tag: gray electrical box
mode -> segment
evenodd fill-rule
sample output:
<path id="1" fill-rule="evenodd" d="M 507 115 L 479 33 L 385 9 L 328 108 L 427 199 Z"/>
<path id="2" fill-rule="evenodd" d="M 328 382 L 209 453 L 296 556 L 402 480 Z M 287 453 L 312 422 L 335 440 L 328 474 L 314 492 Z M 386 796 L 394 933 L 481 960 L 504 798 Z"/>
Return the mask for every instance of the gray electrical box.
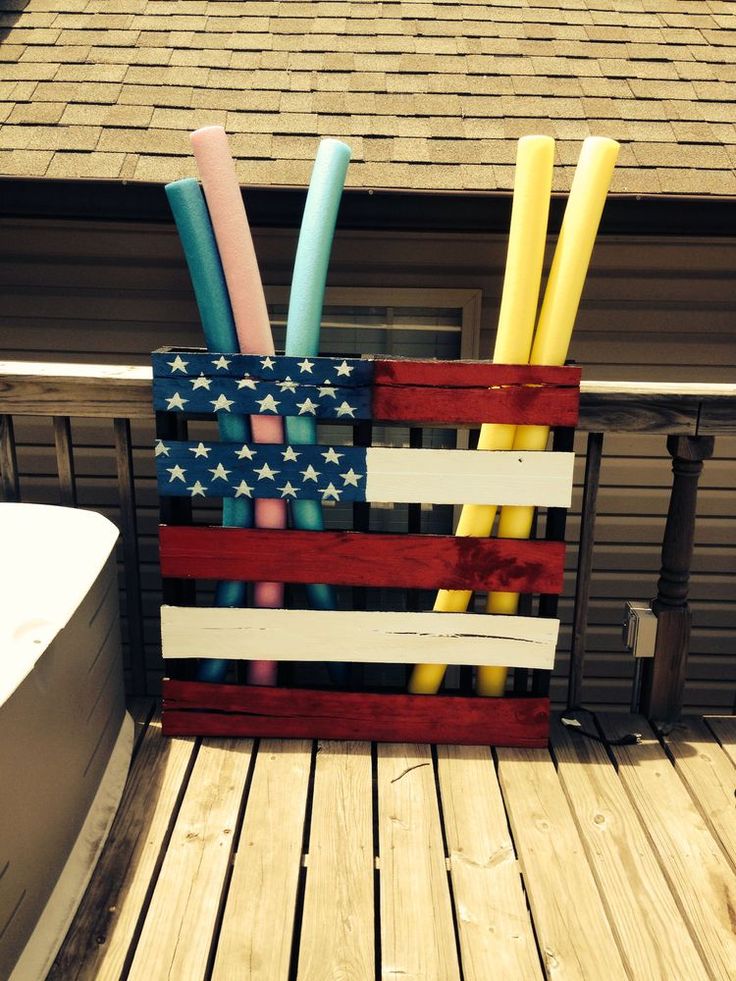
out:
<path id="1" fill-rule="evenodd" d="M 654 657 L 657 626 L 657 618 L 647 603 L 627 601 L 625 607 L 625 613 L 623 627 L 623 642 L 636 658 Z"/>

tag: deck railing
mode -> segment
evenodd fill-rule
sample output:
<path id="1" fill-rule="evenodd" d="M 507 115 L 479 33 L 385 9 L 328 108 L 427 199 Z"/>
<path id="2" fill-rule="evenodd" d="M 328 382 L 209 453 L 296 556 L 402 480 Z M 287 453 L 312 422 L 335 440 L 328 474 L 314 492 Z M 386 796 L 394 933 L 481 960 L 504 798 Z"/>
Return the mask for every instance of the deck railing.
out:
<path id="1" fill-rule="evenodd" d="M 584 381 L 581 387 L 581 413 L 578 429 L 588 433 L 569 673 L 568 705 L 579 704 L 585 653 L 597 499 L 605 433 L 664 434 L 672 460 L 673 482 L 668 514 L 662 538 L 662 565 L 653 607 L 657 617 L 657 638 L 654 658 L 648 661 L 638 681 L 638 707 L 657 720 L 675 719 L 682 704 L 690 636 L 688 585 L 693 547 L 698 480 L 705 461 L 713 454 L 715 435 L 736 433 L 736 385 Z M 0 362 L 0 501 L 20 500 L 13 416 L 44 416 L 52 418 L 61 502 L 75 507 L 77 500 L 71 418 L 111 419 L 113 427 L 123 552 L 132 692 L 146 693 L 142 597 L 138 543 L 131 421 L 153 421 L 150 368 L 138 366 L 20 362 Z"/>

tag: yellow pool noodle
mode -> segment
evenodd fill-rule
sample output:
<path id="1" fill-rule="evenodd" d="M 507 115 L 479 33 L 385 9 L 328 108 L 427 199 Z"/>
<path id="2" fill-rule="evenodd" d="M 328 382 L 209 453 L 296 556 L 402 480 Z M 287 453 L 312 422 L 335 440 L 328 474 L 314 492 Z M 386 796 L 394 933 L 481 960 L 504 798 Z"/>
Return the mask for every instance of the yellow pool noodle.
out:
<path id="1" fill-rule="evenodd" d="M 493 361 L 502 364 L 527 364 L 530 355 L 539 295 L 546 237 L 554 155 L 554 140 L 545 136 L 525 136 L 518 141 L 512 210 L 507 257 Z M 493 506 L 464 505 L 455 534 L 472 537 L 488 537 L 492 529 L 497 509 Z M 444 677 L 446 665 L 415 665 L 409 684 L 409 692 L 431 694 L 437 692 Z M 513 445 L 516 429 L 514 425 L 484 424 L 481 429 L 477 448 L 491 450 L 510 450 Z M 437 612 L 465 612 L 473 592 L 462 590 L 439 590 L 433 609 Z"/>
<path id="2" fill-rule="evenodd" d="M 552 263 L 529 362 L 534 365 L 563 365 L 567 357 L 573 329 L 602 213 L 619 151 L 619 144 L 613 140 L 601 137 L 588 137 L 582 146 Z M 534 514 L 533 507 L 506 506 L 501 509 L 497 534 L 499 538 L 526 539 L 530 536 Z M 518 427 L 513 444 L 513 450 L 545 450 L 550 430 L 543 426 Z M 477 692 L 484 695 L 503 695 L 507 671 L 497 668 L 478 668 Z M 490 593 L 487 603 L 487 612 L 511 615 L 518 611 L 518 593 Z"/>

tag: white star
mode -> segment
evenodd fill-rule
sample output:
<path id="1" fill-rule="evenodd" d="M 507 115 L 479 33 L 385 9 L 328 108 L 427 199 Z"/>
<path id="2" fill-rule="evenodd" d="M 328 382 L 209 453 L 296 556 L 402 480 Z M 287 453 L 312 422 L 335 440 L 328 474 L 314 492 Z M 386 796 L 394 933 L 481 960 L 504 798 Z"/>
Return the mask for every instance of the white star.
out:
<path id="1" fill-rule="evenodd" d="M 284 380 L 276 383 L 282 392 L 287 391 L 294 393 L 298 387 L 298 383 L 294 382 L 289 376 Z"/>
<path id="2" fill-rule="evenodd" d="M 187 488 L 187 490 L 191 491 L 191 497 L 198 496 L 206 497 L 205 488 L 198 479 L 193 486 Z"/>
<path id="3" fill-rule="evenodd" d="M 335 386 L 330 385 L 329 380 L 326 379 L 323 386 L 318 389 L 319 397 L 323 397 L 328 396 L 336 399 Z"/>
<path id="4" fill-rule="evenodd" d="M 189 447 L 189 451 L 194 453 L 195 459 L 201 457 L 207 458 L 209 453 L 212 449 L 211 447 L 207 447 L 201 442 L 195 447 Z"/>
<path id="5" fill-rule="evenodd" d="M 303 477 L 303 481 L 311 480 L 317 482 L 320 472 L 316 471 L 314 467 L 310 463 L 306 470 L 301 472 Z"/>
<path id="6" fill-rule="evenodd" d="M 241 480 L 240 484 L 236 487 L 234 487 L 235 491 L 235 498 L 242 496 L 252 497 L 253 488 L 247 484 L 245 480 Z"/>
<path id="7" fill-rule="evenodd" d="M 314 362 L 310 362 L 306 357 L 303 361 L 298 363 L 299 368 L 302 373 L 312 373 L 312 369 L 314 366 Z"/>
<path id="8" fill-rule="evenodd" d="M 162 439 L 157 439 L 155 447 L 155 458 L 162 455 L 169 456 L 170 451 L 170 447 L 166 446 Z"/>
<path id="9" fill-rule="evenodd" d="M 257 386 L 257 381 L 246 375 L 242 379 L 237 382 L 237 386 L 238 390 L 245 388 L 255 390 Z"/>
<path id="10" fill-rule="evenodd" d="M 285 451 L 281 451 L 282 458 L 284 462 L 291 461 L 296 462 L 301 453 L 296 453 L 292 447 L 288 446 Z"/>
<path id="11" fill-rule="evenodd" d="M 180 355 L 177 355 L 173 362 L 168 362 L 172 373 L 178 370 L 186 374 L 186 369 L 189 362 L 182 359 Z"/>
<path id="12" fill-rule="evenodd" d="M 261 360 L 261 364 L 262 368 L 266 369 L 273 370 L 274 362 L 269 355 Z"/>
<path id="13" fill-rule="evenodd" d="M 288 496 L 296 498 L 298 489 L 293 486 L 288 480 L 285 485 L 277 489 L 281 492 L 282 499 Z"/>
<path id="14" fill-rule="evenodd" d="M 223 409 L 230 412 L 230 408 L 234 401 L 235 400 L 228 400 L 224 393 L 221 393 L 216 400 L 210 400 L 210 402 L 213 406 L 215 412 L 219 411 Z"/>
<path id="15" fill-rule="evenodd" d="M 190 379 L 191 381 L 193 390 L 203 388 L 209 390 L 211 383 L 211 379 L 209 379 L 202 373 L 200 373 L 199 377 L 195 379 Z"/>
<path id="16" fill-rule="evenodd" d="M 272 470 L 266 462 L 261 468 L 254 468 L 254 472 L 259 475 L 259 480 L 268 479 L 274 480 L 276 475 L 281 471 Z"/>
<path id="17" fill-rule="evenodd" d="M 169 483 L 177 479 L 178 479 L 185 483 L 185 470 L 178 464 L 171 468 L 166 468 L 169 473 L 171 474 Z"/>
<path id="18" fill-rule="evenodd" d="M 342 473 L 339 475 L 343 478 L 345 486 L 350 485 L 357 487 L 358 485 L 358 480 L 363 479 L 363 475 L 359 474 L 356 474 L 352 467 L 346 473 Z"/>
<path id="19" fill-rule="evenodd" d="M 228 475 L 231 471 L 225 469 L 222 463 L 218 463 L 216 468 L 208 468 L 213 475 L 212 480 L 221 479 L 226 480 Z"/>
<path id="20" fill-rule="evenodd" d="M 299 414 L 310 414 L 315 415 L 318 405 L 308 398 L 304 402 L 296 404 L 299 409 Z"/>
<path id="21" fill-rule="evenodd" d="M 226 370 L 229 366 L 232 359 L 228 359 L 222 354 L 219 359 L 212 361 L 213 366 L 219 370 Z"/>
<path id="22" fill-rule="evenodd" d="M 353 370 L 353 366 L 349 366 L 344 359 L 341 365 L 337 366 L 336 370 L 337 376 L 350 376 Z"/>
<path id="23" fill-rule="evenodd" d="M 351 406 L 344 400 L 341 405 L 337 407 L 337 417 L 345 416 L 347 415 L 354 419 L 354 414 L 356 410 L 356 407 Z"/>
<path id="24" fill-rule="evenodd" d="M 343 492 L 337 489 L 331 481 L 326 488 L 320 490 L 323 496 L 323 500 L 326 500 L 331 497 L 335 499 L 333 500 L 339 501 L 339 495 Z"/>
<path id="25" fill-rule="evenodd" d="M 280 402 L 275 400 L 272 394 L 268 394 L 263 399 L 255 400 L 260 407 L 259 412 L 271 411 L 277 414 L 277 408 Z"/>
<path id="26" fill-rule="evenodd" d="M 245 443 L 240 450 L 235 451 L 237 458 L 241 460 L 244 459 L 252 460 L 257 451 L 252 449 Z"/>
<path id="27" fill-rule="evenodd" d="M 324 457 L 326 463 L 332 462 L 338 464 L 340 459 L 344 454 L 340 454 L 336 452 L 334 448 L 329 447 L 327 451 L 320 454 Z"/>
<path id="28" fill-rule="evenodd" d="M 180 393 L 176 392 L 171 398 L 167 398 L 167 409 L 170 410 L 177 408 L 183 410 L 184 408 L 184 404 L 189 401 L 181 397 Z"/>

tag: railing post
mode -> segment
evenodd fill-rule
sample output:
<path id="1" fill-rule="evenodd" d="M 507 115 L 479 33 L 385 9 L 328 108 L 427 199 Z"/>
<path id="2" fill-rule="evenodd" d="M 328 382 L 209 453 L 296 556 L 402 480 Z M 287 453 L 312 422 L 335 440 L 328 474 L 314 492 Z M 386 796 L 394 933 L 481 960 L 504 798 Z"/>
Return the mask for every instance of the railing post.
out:
<path id="1" fill-rule="evenodd" d="M 703 468 L 703 461 L 713 456 L 714 438 L 709 436 L 669 436 L 666 447 L 672 457 L 673 482 L 662 548 L 662 560 L 657 596 L 652 606 L 658 620 L 654 658 L 647 664 L 643 678 L 641 706 L 648 717 L 663 722 L 676 722 L 681 709 L 686 678 L 691 624 L 691 615 L 687 599 L 694 538 L 698 481 Z"/>

